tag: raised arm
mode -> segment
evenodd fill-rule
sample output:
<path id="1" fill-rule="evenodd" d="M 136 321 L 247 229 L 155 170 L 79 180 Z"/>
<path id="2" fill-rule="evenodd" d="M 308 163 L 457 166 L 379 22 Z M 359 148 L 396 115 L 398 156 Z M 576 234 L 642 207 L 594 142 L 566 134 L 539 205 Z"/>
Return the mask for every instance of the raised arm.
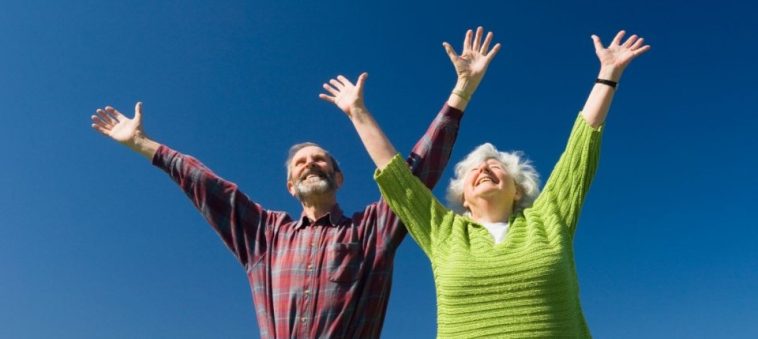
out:
<path id="1" fill-rule="evenodd" d="M 593 35 L 596 53 L 601 65 L 598 81 L 594 86 L 581 113 L 581 117 L 577 117 L 565 149 L 550 175 L 542 192 L 534 204 L 534 208 L 543 212 L 555 214 L 561 222 L 565 226 L 574 234 L 583 203 L 598 165 L 603 124 L 607 115 L 614 93 L 614 84 L 618 82 L 624 70 L 633 59 L 651 48 L 644 44 L 644 40 L 634 35 L 621 44 L 624 32 L 620 31 L 606 49 L 603 47 L 598 37 Z"/>
<path id="2" fill-rule="evenodd" d="M 353 124 L 369 155 L 378 168 L 383 168 L 397 152 L 394 147 L 373 118 L 364 103 L 363 94 L 365 84 L 368 74 L 362 72 L 355 85 L 341 74 L 335 79 L 331 79 L 328 84 L 324 84 L 323 88 L 331 95 L 323 94 L 318 95 L 322 99 L 333 103 L 345 113 Z"/>
<path id="3" fill-rule="evenodd" d="M 351 121 L 374 163 L 380 169 L 384 168 L 391 159 L 397 152 L 389 140 L 375 121 L 366 107 L 363 98 L 363 92 L 368 73 L 362 73 L 355 85 L 342 75 L 322 85 L 329 94 L 320 94 L 319 97 L 326 101 L 333 103 L 345 113 Z M 462 52 L 459 56 L 447 42 L 442 43 L 456 71 L 457 81 L 447 101 L 447 105 L 460 111 L 465 109 L 469 101 L 481 82 L 491 61 L 500 49 L 499 43 L 489 50 L 493 35 L 490 31 L 482 42 L 483 28 L 479 27 L 475 33 L 471 30 L 467 31 L 464 40 Z"/>
<path id="4" fill-rule="evenodd" d="M 615 91 L 615 86 L 619 81 L 625 69 L 633 59 L 646 52 L 650 49 L 650 45 L 644 45 L 644 39 L 634 35 L 630 36 L 626 41 L 622 43 L 623 36 L 625 35 L 625 31 L 621 30 L 607 47 L 603 46 L 598 36 L 594 35 L 591 36 L 594 43 L 595 51 L 600 63 L 600 70 L 598 76 L 599 81 L 594 85 L 582 111 L 582 115 L 586 122 L 594 128 L 601 126 L 605 120 L 611 104 Z"/>
<path id="5" fill-rule="evenodd" d="M 457 82 L 442 110 L 432 122 L 426 133 L 422 136 L 403 165 L 407 171 L 410 164 L 410 173 L 419 179 L 418 186 L 432 188 L 440 177 L 447 163 L 458 132 L 460 118 L 471 97 L 480 84 L 490 62 L 500 48 L 499 43 L 489 50 L 493 35 L 489 33 L 482 43 L 483 28 L 479 27 L 475 36 L 471 29 L 466 33 L 462 54 L 458 56 L 448 43 L 443 44 L 456 70 Z M 367 109 L 363 100 L 363 90 L 367 76 L 364 72 L 354 85 L 342 75 L 323 85 L 328 94 L 320 94 L 321 98 L 336 105 L 350 118 L 370 156 L 379 169 L 384 169 L 396 153 L 395 149 L 376 123 Z M 397 227 L 396 216 L 390 212 L 386 202 L 391 198 L 386 195 L 377 206 L 380 211 L 381 219 L 386 221 L 387 227 L 382 227 L 383 233 L 389 235 L 392 240 L 387 243 L 397 245 L 402 238 L 404 227 Z M 428 248 L 434 231 L 431 223 L 420 223 L 406 224 L 413 237 L 424 248 Z M 429 192 L 430 201 L 435 200 Z"/>
<path id="6" fill-rule="evenodd" d="M 142 126 L 142 104 L 137 102 L 134 118 L 130 119 L 110 106 L 98 110 L 92 117 L 92 127 L 99 132 L 126 146 L 147 158 L 156 166 L 165 171 L 180 187 L 196 207 L 221 237 L 224 242 L 244 266 L 255 263 L 265 252 L 265 225 L 276 223 L 280 219 L 286 216 L 282 213 L 272 213 L 251 201 L 246 195 L 239 191 L 237 185 L 218 176 L 193 157 L 179 153 L 150 139 L 144 134 Z"/>

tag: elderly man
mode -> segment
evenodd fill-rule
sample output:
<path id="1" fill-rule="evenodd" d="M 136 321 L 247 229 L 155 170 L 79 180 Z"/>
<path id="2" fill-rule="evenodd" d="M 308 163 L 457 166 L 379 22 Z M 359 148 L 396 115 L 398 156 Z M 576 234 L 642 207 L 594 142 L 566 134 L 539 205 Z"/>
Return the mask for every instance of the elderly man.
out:
<path id="1" fill-rule="evenodd" d="M 303 210 L 301 217 L 293 220 L 287 213 L 265 209 L 240 191 L 237 185 L 218 176 L 193 157 L 178 152 L 147 137 L 142 129 L 142 103 L 136 103 L 134 118 L 130 119 L 112 107 L 100 108 L 92 117 L 94 129 L 137 152 L 168 174 L 183 190 L 245 268 L 251 288 L 261 334 L 264 338 L 379 338 L 390 291 L 394 253 L 407 232 L 384 201 L 380 200 L 351 216 L 344 215 L 336 202 L 336 192 L 343 183 L 343 175 L 336 160 L 324 149 L 313 143 L 299 144 L 291 147 L 287 161 L 287 190 L 301 202 Z M 446 42 L 445 47 L 456 69 L 458 81 L 447 102 L 412 151 L 407 161 L 413 172 L 429 187 L 434 187 L 449 158 L 463 111 L 482 78 L 494 53 L 487 55 L 467 47 L 459 57 Z M 358 124 L 362 116 L 353 111 L 358 100 L 363 108 L 363 93 L 356 93 L 349 102 L 334 102 Z M 465 46 L 470 46 L 472 39 L 481 46 L 482 32 L 481 27 L 474 38 L 471 31 L 467 32 Z M 483 43 L 488 45 L 492 37 L 490 33 Z"/>

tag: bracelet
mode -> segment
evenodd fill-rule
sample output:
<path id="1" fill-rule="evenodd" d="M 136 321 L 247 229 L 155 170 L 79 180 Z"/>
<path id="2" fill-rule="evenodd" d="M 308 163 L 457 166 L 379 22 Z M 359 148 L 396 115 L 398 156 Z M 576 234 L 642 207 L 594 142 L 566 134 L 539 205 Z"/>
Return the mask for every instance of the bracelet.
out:
<path id="1" fill-rule="evenodd" d="M 452 93 L 453 94 L 467 101 L 470 101 L 471 95 L 459 90 L 453 90 Z"/>
<path id="2" fill-rule="evenodd" d="M 597 78 L 599 79 L 596 79 L 595 83 L 598 83 L 606 85 L 616 89 L 618 82 L 617 82 L 610 80 L 603 79 Z"/>

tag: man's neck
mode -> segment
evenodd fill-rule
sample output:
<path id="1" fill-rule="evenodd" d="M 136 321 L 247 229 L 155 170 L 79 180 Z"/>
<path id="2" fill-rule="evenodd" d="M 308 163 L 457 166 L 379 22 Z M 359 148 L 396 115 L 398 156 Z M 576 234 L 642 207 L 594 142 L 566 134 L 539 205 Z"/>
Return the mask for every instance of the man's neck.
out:
<path id="1" fill-rule="evenodd" d="M 336 204 L 336 198 L 333 194 L 329 196 L 311 197 L 307 200 L 302 200 L 301 203 L 303 210 L 304 214 L 310 219 L 308 220 L 314 221 L 332 211 L 333 208 Z"/>

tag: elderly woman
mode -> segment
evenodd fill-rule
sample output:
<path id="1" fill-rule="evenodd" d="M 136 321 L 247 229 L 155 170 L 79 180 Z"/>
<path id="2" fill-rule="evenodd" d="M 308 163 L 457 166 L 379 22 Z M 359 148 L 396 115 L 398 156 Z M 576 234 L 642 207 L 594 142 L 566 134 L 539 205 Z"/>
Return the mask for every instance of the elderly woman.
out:
<path id="1" fill-rule="evenodd" d="M 457 214 L 441 205 L 427 188 L 411 175 L 407 167 L 362 105 L 363 74 L 356 87 L 348 82 L 334 94 L 334 102 L 349 102 L 353 108 L 347 114 L 361 114 L 366 125 L 356 127 L 369 153 L 379 169 L 376 178 L 383 195 L 405 224 L 413 238 L 431 260 L 437 292 L 438 336 L 443 338 L 490 337 L 591 337 L 582 313 L 572 245 L 578 217 L 597 165 L 602 127 L 617 84 L 624 70 L 631 60 L 650 49 L 634 34 L 624 42 L 622 30 L 606 48 L 595 35 L 591 36 L 600 62 L 600 73 L 585 105 L 575 122 L 565 150 L 540 194 L 538 187 L 538 175 L 532 166 L 517 153 L 503 153 L 488 143 L 478 147 L 456 166 L 455 176 L 447 192 L 454 208 L 460 208 L 463 214 Z M 468 60 L 472 50 L 486 55 L 488 40 L 481 44 L 481 28 L 473 39 L 469 30 L 460 57 L 448 49 L 451 58 L 476 63 L 480 60 Z"/>

